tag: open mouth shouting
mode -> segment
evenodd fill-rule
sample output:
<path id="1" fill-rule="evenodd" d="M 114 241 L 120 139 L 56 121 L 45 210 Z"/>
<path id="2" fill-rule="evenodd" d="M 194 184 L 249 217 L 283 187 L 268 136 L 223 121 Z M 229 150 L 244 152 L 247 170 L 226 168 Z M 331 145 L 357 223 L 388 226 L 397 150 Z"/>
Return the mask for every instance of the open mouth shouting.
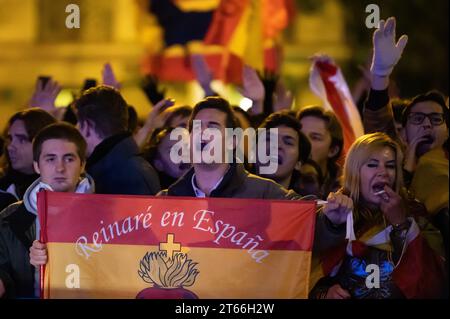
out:
<path id="1" fill-rule="evenodd" d="M 380 196 L 383 200 L 388 201 L 389 199 L 389 197 L 384 189 L 386 187 L 384 186 L 389 186 L 387 182 L 375 182 L 372 186 L 372 194 L 378 196 Z"/>

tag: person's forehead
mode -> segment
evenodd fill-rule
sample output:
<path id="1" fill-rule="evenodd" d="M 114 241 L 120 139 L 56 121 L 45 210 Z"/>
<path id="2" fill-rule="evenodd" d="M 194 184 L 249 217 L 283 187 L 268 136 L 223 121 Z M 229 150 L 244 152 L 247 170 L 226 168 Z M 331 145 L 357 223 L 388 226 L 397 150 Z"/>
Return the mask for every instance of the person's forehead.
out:
<path id="1" fill-rule="evenodd" d="M 432 101 L 422 101 L 424 102 L 420 102 L 411 107 L 411 112 L 434 113 L 443 113 L 442 107 L 436 102 Z"/>
<path id="2" fill-rule="evenodd" d="M 371 154 L 370 153 L 369 159 L 385 160 L 389 161 L 395 159 L 395 155 L 394 150 L 390 147 L 386 146 L 384 147 L 375 149 Z"/>
<path id="3" fill-rule="evenodd" d="M 60 139 L 51 139 L 44 141 L 41 148 L 41 153 L 42 155 L 51 153 L 54 154 L 60 154 L 75 153 L 77 152 L 77 148 L 75 143 L 66 140 Z"/>
<path id="4" fill-rule="evenodd" d="M 10 125 L 9 130 L 8 130 L 11 135 L 11 133 L 16 134 L 20 134 L 28 136 L 28 134 L 25 127 L 25 123 L 21 120 L 16 120 Z"/>
<path id="5" fill-rule="evenodd" d="M 314 116 L 305 116 L 300 121 L 302 125 L 302 130 L 305 130 L 313 132 L 326 133 L 327 131 L 326 124 L 324 120 Z"/>
<path id="6" fill-rule="evenodd" d="M 209 121 L 223 122 L 224 123 L 226 119 L 226 113 L 223 112 L 215 109 L 204 109 L 200 111 L 199 111 L 195 117 L 196 120 Z"/>
<path id="7" fill-rule="evenodd" d="M 283 125 L 276 127 L 276 134 L 279 134 L 277 135 L 283 137 L 288 136 L 297 139 L 299 138 L 299 134 L 293 128 Z"/>

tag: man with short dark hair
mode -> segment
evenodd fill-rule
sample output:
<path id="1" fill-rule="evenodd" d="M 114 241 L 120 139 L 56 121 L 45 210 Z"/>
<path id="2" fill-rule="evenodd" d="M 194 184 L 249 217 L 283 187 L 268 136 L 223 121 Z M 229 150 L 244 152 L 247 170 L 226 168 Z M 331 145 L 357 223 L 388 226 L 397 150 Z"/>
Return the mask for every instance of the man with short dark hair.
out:
<path id="1" fill-rule="evenodd" d="M 207 152 L 221 160 L 217 162 L 207 163 L 203 159 L 198 163 L 194 162 L 192 168 L 166 190 L 162 191 L 159 195 L 205 197 L 246 198 L 275 199 L 287 199 L 300 198 L 295 192 L 287 190 L 280 185 L 269 179 L 259 177 L 248 172 L 244 168 L 243 164 L 237 163 L 225 163 L 225 152 L 234 150 L 236 146 L 236 140 L 232 137 L 226 136 L 225 129 L 238 127 L 233 111 L 229 104 L 225 99 L 218 97 L 208 97 L 195 105 L 189 123 L 189 129 L 191 137 L 191 150 L 196 154 Z M 220 133 L 220 140 L 205 139 L 203 132 L 207 129 L 214 129 Z M 194 127 L 194 120 L 200 121 L 200 130 L 196 131 Z M 192 141 L 196 139 L 200 141 L 198 150 Z M 213 154 L 219 150 L 222 150 L 222 154 Z M 198 133 L 202 136 L 194 136 Z"/>
<path id="2" fill-rule="evenodd" d="M 41 175 L 26 191 L 23 200 L 9 206 L 0 212 L 0 297 L 19 298 L 37 297 L 39 284 L 38 272 L 34 270 L 30 263 L 29 248 L 35 244 L 42 250 L 46 246 L 36 241 L 39 237 L 40 227 L 37 217 L 37 193 L 42 189 L 51 191 L 85 193 L 94 193 L 94 181 L 84 172 L 86 143 L 77 129 L 69 124 L 61 123 L 55 123 L 46 127 L 39 132 L 33 141 L 34 160 L 33 164 L 35 171 Z"/>
<path id="3" fill-rule="evenodd" d="M 435 148 L 439 148 L 443 146 L 448 137 L 448 120 L 449 110 L 445 103 L 444 96 L 439 92 L 435 91 L 432 91 L 416 96 L 405 108 L 402 115 L 402 122 L 403 128 L 402 132 L 404 141 L 407 143 L 408 147 L 413 149 L 407 151 L 405 155 L 411 158 L 406 158 L 405 169 L 410 172 L 414 172 L 417 160 L 419 158 L 427 152 Z"/>
<path id="4" fill-rule="evenodd" d="M 278 167 L 274 173 L 270 174 L 263 174 L 259 173 L 259 164 L 257 160 L 257 174 L 272 179 L 287 189 L 292 189 L 298 193 L 300 192 L 296 187 L 300 178 L 300 172 L 302 164 L 306 163 L 310 155 L 311 149 L 311 145 L 306 136 L 301 131 L 301 124 L 292 116 L 285 112 L 277 112 L 272 114 L 264 120 L 260 127 L 268 130 L 275 127 L 277 130 L 276 138 L 278 139 L 278 154 L 277 159 Z M 266 141 L 270 132 L 266 131 Z M 266 143 L 267 150 L 270 143 Z"/>
<path id="5" fill-rule="evenodd" d="M 97 193 L 110 194 L 154 195 L 161 189 L 158 177 L 153 167 L 140 156 L 138 147 L 128 130 L 128 108 L 127 104 L 117 89 L 106 86 L 98 86 L 85 91 L 81 97 L 74 103 L 77 110 L 80 131 L 88 143 L 87 152 L 89 157 L 86 166 L 87 172 L 95 179 Z"/>

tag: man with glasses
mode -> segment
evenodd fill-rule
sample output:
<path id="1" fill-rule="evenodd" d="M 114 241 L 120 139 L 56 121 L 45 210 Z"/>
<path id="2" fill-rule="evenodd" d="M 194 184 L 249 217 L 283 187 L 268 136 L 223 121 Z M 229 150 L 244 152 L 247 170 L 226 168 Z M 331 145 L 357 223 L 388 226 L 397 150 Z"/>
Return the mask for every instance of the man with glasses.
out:
<path id="1" fill-rule="evenodd" d="M 408 40 L 407 36 L 403 35 L 396 41 L 396 19 L 392 17 L 384 21 L 380 21 L 380 25 L 373 35 L 373 56 L 370 70 L 371 80 L 371 88 L 365 106 L 363 115 L 365 132 L 370 133 L 380 131 L 386 133 L 403 144 L 405 156 L 404 167 L 406 174 L 406 182 L 409 183 L 416 168 L 418 160 L 424 154 L 432 149 L 443 146 L 448 137 L 448 107 L 442 94 L 436 91 L 429 92 L 416 97 L 404 108 L 402 119 L 402 127 L 398 132 L 395 127 L 388 89 L 390 76 L 395 66 L 400 59 Z"/>
<path id="2" fill-rule="evenodd" d="M 449 111 L 444 98 L 439 92 L 434 91 L 417 96 L 411 102 L 405 109 L 403 113 L 402 120 L 403 128 L 402 133 L 402 137 L 407 146 L 405 154 L 405 162 L 404 169 L 411 173 L 415 171 L 417 160 L 424 154 L 432 149 L 443 146 L 448 137 L 448 115 Z"/>
<path id="3" fill-rule="evenodd" d="M 404 173 L 411 192 L 417 199 L 424 203 L 429 213 L 429 218 L 440 231 L 444 241 L 444 249 L 446 258 L 448 261 L 449 239 L 449 190 L 448 186 L 449 174 L 448 147 L 448 132 L 449 110 L 443 96 L 438 92 L 431 92 L 415 97 L 405 109 L 402 118 L 402 136 L 406 144 L 404 167 Z"/>

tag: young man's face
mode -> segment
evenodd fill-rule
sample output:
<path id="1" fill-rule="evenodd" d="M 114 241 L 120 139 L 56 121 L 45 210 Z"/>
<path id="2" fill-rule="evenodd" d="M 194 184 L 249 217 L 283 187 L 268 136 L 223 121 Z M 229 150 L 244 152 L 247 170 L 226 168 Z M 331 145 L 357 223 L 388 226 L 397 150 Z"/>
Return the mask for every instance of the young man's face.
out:
<path id="1" fill-rule="evenodd" d="M 196 131 L 193 129 L 191 133 L 191 150 L 194 152 L 207 152 L 211 157 L 220 156 L 221 160 L 221 164 L 225 162 L 225 154 L 226 146 L 225 139 L 226 117 L 227 117 L 226 113 L 220 111 L 215 109 L 203 109 L 196 114 L 194 120 L 201 120 L 201 136 L 195 136 L 195 138 L 200 140 L 201 142 L 200 148 L 198 150 L 198 145 L 195 143 L 194 138 Z M 208 137 L 210 138 L 205 137 L 203 133 L 206 129 L 215 129 L 220 132 L 221 136 L 217 138 L 214 136 Z M 221 150 L 222 154 L 219 155 L 215 153 Z"/>
<path id="2" fill-rule="evenodd" d="M 332 139 L 331 135 L 326 126 L 325 121 L 321 119 L 314 116 L 304 116 L 300 121 L 302 127 L 301 131 L 307 137 L 311 144 L 311 157 L 316 163 L 320 164 L 326 162 L 328 158 L 333 156 L 334 152 L 331 148 Z"/>
<path id="3" fill-rule="evenodd" d="M 299 159 L 300 155 L 299 150 L 299 135 L 293 128 L 282 125 L 277 127 L 277 134 L 271 140 L 269 134 L 267 134 L 266 139 L 266 152 L 270 154 L 270 141 L 276 138 L 278 141 L 278 152 L 277 161 L 278 167 L 275 173 L 267 176 L 277 181 L 287 178 L 292 175 L 294 169 L 300 170 L 300 164 Z"/>
<path id="4" fill-rule="evenodd" d="M 32 144 L 26 130 L 24 122 L 21 120 L 15 120 L 9 128 L 8 133 L 7 149 L 8 153 L 11 163 L 13 169 L 25 174 L 30 174 L 34 173 L 33 166 L 33 157 Z"/>
<path id="5" fill-rule="evenodd" d="M 82 162 L 77 152 L 77 148 L 75 144 L 66 140 L 58 139 L 49 139 L 42 144 L 39 162 L 34 162 L 34 167 L 37 173 L 39 173 L 41 177 L 41 181 L 51 186 L 54 191 L 61 192 L 75 192 L 78 183 L 80 179 L 80 175 L 84 172 L 84 162 Z"/>
<path id="6" fill-rule="evenodd" d="M 448 137 L 448 129 L 445 123 L 445 119 L 439 124 L 436 122 L 443 118 L 443 111 L 440 105 L 433 101 L 423 101 L 425 102 L 420 102 L 414 105 L 409 113 L 405 128 L 406 140 L 409 145 L 413 143 L 417 142 L 416 154 L 420 156 L 422 155 L 431 149 L 442 146 Z M 435 122 L 435 123 L 432 123 L 432 118 Z M 423 114 L 428 115 L 428 117 L 423 115 Z"/>

